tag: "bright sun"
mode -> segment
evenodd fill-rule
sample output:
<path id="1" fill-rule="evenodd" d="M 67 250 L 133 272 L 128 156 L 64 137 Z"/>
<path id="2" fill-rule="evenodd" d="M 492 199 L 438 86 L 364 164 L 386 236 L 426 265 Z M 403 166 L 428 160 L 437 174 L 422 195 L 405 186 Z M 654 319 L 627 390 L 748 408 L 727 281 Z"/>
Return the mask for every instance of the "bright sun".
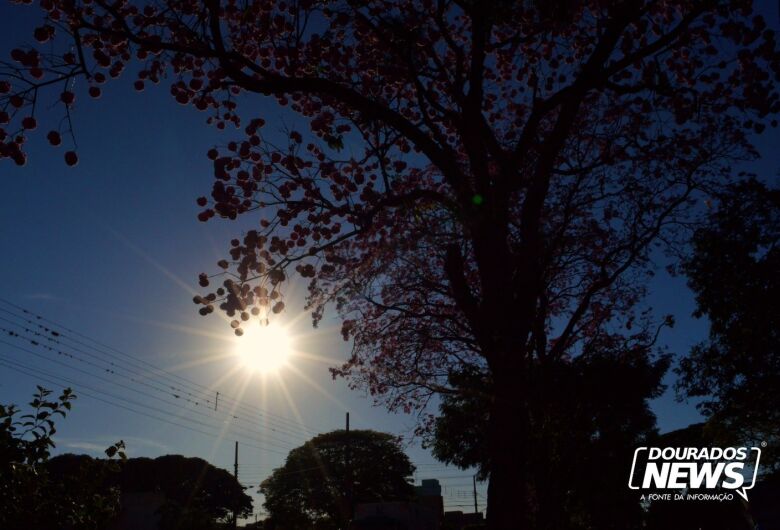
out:
<path id="1" fill-rule="evenodd" d="M 244 328 L 244 334 L 236 339 L 236 352 L 245 366 L 257 372 L 266 373 L 275 373 L 287 363 L 292 353 L 292 346 L 290 337 L 286 329 L 273 323 L 266 325 L 252 325 Z"/>

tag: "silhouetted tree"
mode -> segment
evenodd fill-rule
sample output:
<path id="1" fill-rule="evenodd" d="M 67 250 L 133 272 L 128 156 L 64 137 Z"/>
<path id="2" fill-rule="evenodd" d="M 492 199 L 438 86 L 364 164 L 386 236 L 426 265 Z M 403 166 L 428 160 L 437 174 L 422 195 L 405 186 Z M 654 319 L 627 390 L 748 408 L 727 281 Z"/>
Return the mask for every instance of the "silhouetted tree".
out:
<path id="1" fill-rule="evenodd" d="M 734 185 L 720 195 L 709 216 L 709 223 L 697 230 L 694 236 L 692 252 L 683 269 L 696 296 L 696 317 L 706 317 L 710 324 L 710 339 L 695 346 L 688 357 L 683 359 L 677 371 L 681 377 L 677 388 L 686 396 L 705 399 L 697 406 L 709 420 L 711 433 L 716 431 L 726 442 L 743 443 L 766 441 L 770 447 L 764 454 L 764 470 L 768 470 L 770 462 L 780 463 L 771 448 L 780 441 L 780 191 L 752 179 Z"/>
<path id="2" fill-rule="evenodd" d="M 215 528 L 217 522 L 227 520 L 235 510 L 239 517 L 247 517 L 252 511 L 252 498 L 245 493 L 244 489 L 234 476 L 224 469 L 217 468 L 200 458 L 177 455 L 166 455 L 154 459 L 144 458 L 127 459 L 118 480 L 122 492 L 137 492 L 156 491 L 164 494 L 166 502 L 162 509 L 161 527 L 167 530 L 197 528 Z"/>
<path id="3" fill-rule="evenodd" d="M 226 470 L 217 468 L 200 458 L 177 455 L 167 455 L 152 459 L 143 457 L 124 460 L 114 473 L 106 475 L 105 469 L 109 462 L 84 455 L 63 454 L 50 459 L 45 467 L 54 480 L 62 484 L 72 484 L 76 487 L 119 491 L 123 494 L 143 492 L 157 492 L 163 494 L 165 501 L 161 508 L 159 525 L 162 530 L 201 530 L 219 528 L 218 523 L 229 519 L 234 509 L 241 518 L 252 512 L 252 501 L 236 478 Z"/>
<path id="4" fill-rule="evenodd" d="M 52 391 L 39 386 L 29 405 L 30 411 L 24 415 L 15 405 L 0 405 L 0 528 L 7 530 L 47 529 L 56 530 L 102 530 L 118 511 L 118 492 L 116 488 L 105 487 L 108 477 L 117 470 L 116 462 L 106 462 L 95 468 L 80 460 L 67 478 L 50 473 L 50 449 L 55 447 L 53 436 L 56 432 L 55 421 L 65 417 L 76 397 L 68 387 L 55 399 L 51 398 Z M 124 459 L 124 443 L 120 442 L 107 449 L 108 458 L 118 455 Z"/>
<path id="5" fill-rule="evenodd" d="M 489 375 L 474 369 L 468 369 L 450 374 L 449 381 L 454 388 L 471 389 L 470 393 L 456 393 L 442 396 L 438 416 L 434 421 L 432 429 L 422 428 L 419 433 L 424 436 L 424 445 L 432 449 L 433 455 L 439 460 L 448 464 L 452 464 L 462 469 L 477 468 L 479 479 L 483 481 L 488 479 L 490 471 L 490 454 L 486 434 L 486 430 L 489 420 L 491 393 L 491 383 Z"/>
<path id="6" fill-rule="evenodd" d="M 44 105 L 43 89 L 83 76 L 91 96 L 100 96 L 100 84 L 138 61 L 137 90 L 170 76 L 173 98 L 209 113 L 208 121 L 220 129 L 244 124 L 242 136 L 208 152 L 216 176 L 210 198 L 200 197 L 200 220 L 259 212 L 257 227 L 231 242 L 230 259 L 218 264 L 231 273 L 221 286 L 195 300 L 204 316 L 218 308 L 230 315 L 237 334 L 251 320 L 283 311 L 282 286 L 294 271 L 310 281 L 308 301 L 317 323 L 328 303 L 334 303 L 343 318 L 342 335 L 353 343 L 352 356 L 335 374 L 346 376 L 394 409 L 422 408 L 435 393 L 470 391 L 450 387 L 448 376 L 469 366 L 489 372 L 493 383 L 487 436 L 492 465 L 487 523 L 492 529 L 525 528 L 546 517 L 532 471 L 532 439 L 545 409 L 530 385 L 549 374 L 544 367 L 570 361 L 609 340 L 614 350 L 640 350 L 655 337 L 654 322 L 637 314 L 654 244 L 675 242 L 674 228 L 697 212 L 691 203 L 726 179 L 731 161 L 755 155 L 748 135 L 762 131 L 780 108 L 776 83 L 780 70 L 775 37 L 747 0 L 642 0 L 573 2 L 569 19 L 545 23 L 544 2 L 450 0 L 304 0 L 116 2 L 101 0 L 44 0 L 47 21 L 34 31 L 46 50 L 17 49 L 3 69 L 9 80 L 0 86 L 3 128 L 1 154 L 23 165 L 25 134 L 38 126 L 33 110 Z M 293 129 L 278 143 L 263 133 L 264 119 L 253 114 L 240 119 L 238 105 L 252 94 L 268 96 L 302 116 L 309 135 Z M 66 87 L 56 99 L 69 110 L 77 93 Z M 66 129 L 49 132 L 49 142 L 58 146 Z M 68 151 L 64 161 L 76 164 L 76 152 Z"/>
<path id="7" fill-rule="evenodd" d="M 413 498 L 414 490 L 408 480 L 415 470 L 392 435 L 369 430 L 344 431 L 338 430 L 317 436 L 290 452 L 283 467 L 277 469 L 259 487 L 265 498 L 264 506 L 269 511 L 272 526 L 279 530 L 293 530 L 305 528 L 334 529 L 345 528 L 350 520 L 353 506 L 358 503 L 407 500 Z"/>
<path id="8" fill-rule="evenodd" d="M 537 488 L 544 488 L 539 497 L 552 505 L 545 507 L 545 513 L 554 514 L 537 523 L 537 528 L 600 529 L 624 529 L 641 528 L 643 513 L 636 493 L 625 487 L 626 470 L 630 468 L 634 448 L 655 438 L 655 416 L 649 409 L 648 400 L 657 397 L 663 389 L 661 381 L 670 361 L 665 356 L 651 363 L 646 352 L 599 352 L 547 368 L 554 371 L 542 380 L 553 389 L 567 389 L 563 393 L 535 387 L 534 391 L 544 395 L 545 408 L 539 431 L 534 433 L 534 475 L 547 478 L 537 481 Z M 466 398 L 462 395 L 444 396 L 429 443 L 436 458 L 463 468 L 478 466 L 482 479 L 489 476 L 491 468 L 485 434 L 491 395 L 489 378 L 483 374 L 460 374 L 460 378 L 478 378 L 478 382 L 452 381 L 456 386 L 484 389 Z"/>

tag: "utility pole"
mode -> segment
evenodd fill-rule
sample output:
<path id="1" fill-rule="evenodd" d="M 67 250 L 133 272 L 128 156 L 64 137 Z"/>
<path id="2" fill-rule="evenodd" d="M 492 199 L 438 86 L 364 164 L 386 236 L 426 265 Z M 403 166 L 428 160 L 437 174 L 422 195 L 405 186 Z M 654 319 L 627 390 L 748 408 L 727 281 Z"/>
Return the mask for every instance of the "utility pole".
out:
<path id="1" fill-rule="evenodd" d="M 217 411 L 218 405 L 219 393 L 217 390 L 216 394 L 215 403 L 215 409 L 213 410 Z"/>
<path id="2" fill-rule="evenodd" d="M 474 514 L 479 513 L 478 506 L 477 498 L 476 481 L 476 473 L 473 477 L 473 488 L 474 508 Z"/>
<path id="3" fill-rule="evenodd" d="M 238 483 L 238 441 L 235 441 L 234 462 L 234 477 Z M 237 528 L 237 511 L 234 507 L 233 514 L 233 529 Z"/>
<path id="4" fill-rule="evenodd" d="M 350 419 L 350 413 L 346 411 L 346 467 L 346 488 L 348 512 L 350 520 L 354 517 L 353 488 L 353 477 L 351 455 Z"/>

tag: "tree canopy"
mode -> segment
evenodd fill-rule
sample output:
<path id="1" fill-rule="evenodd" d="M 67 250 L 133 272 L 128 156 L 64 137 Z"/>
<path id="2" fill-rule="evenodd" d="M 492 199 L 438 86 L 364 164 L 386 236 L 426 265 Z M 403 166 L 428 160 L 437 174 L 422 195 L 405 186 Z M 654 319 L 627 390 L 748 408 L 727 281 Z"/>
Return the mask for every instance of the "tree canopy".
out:
<path id="1" fill-rule="evenodd" d="M 388 434 L 369 430 L 338 430 L 317 436 L 290 452 L 283 466 L 275 470 L 272 475 L 261 484 L 260 491 L 265 497 L 264 505 L 275 528 L 286 530 L 302 528 L 335 529 L 344 528 L 351 519 L 354 503 L 408 500 L 414 496 L 414 489 L 408 480 L 415 469 L 399 446 L 397 439 Z"/>
<path id="2" fill-rule="evenodd" d="M 750 179 L 730 187 L 720 195 L 709 216 L 710 222 L 696 231 L 692 251 L 684 266 L 684 271 L 696 296 L 696 317 L 706 317 L 710 324 L 710 339 L 696 345 L 688 356 L 682 359 L 679 368 L 679 390 L 688 397 L 703 398 L 698 407 L 722 433 L 728 433 L 733 441 L 743 443 L 764 441 L 771 446 L 780 439 L 780 299 L 780 190 L 768 187 L 756 180 Z M 775 465 L 780 464 L 775 453 L 773 460 Z"/>
<path id="3" fill-rule="evenodd" d="M 223 469 L 217 468 L 201 458 L 178 455 L 166 455 L 152 459 L 143 457 L 126 459 L 116 468 L 116 472 L 108 475 L 101 471 L 106 467 L 107 461 L 85 455 L 63 454 L 50 459 L 46 466 L 48 472 L 56 481 L 73 483 L 80 487 L 88 487 L 120 492 L 124 494 L 151 492 L 161 493 L 165 499 L 160 509 L 160 527 L 167 530 L 186 529 L 208 530 L 218 528 L 217 523 L 227 521 L 235 510 L 241 518 L 252 513 L 252 499 L 233 475 Z"/>
<path id="4" fill-rule="evenodd" d="M 531 468 L 531 436 L 545 416 L 545 406 L 531 384 L 557 372 L 554 368 L 603 349 L 651 354 L 662 320 L 640 309 L 655 247 L 680 242 L 679 228 L 695 220 L 701 200 L 728 180 L 731 162 L 755 157 L 752 135 L 778 123 L 780 62 L 775 36 L 748 0 L 645 0 L 569 2 L 569 15 L 552 18 L 545 2 L 449 0 L 303 0 L 116 2 L 101 0 L 43 0 L 46 22 L 34 31 L 42 47 L 12 49 L 11 62 L 2 64 L 0 154 L 24 165 L 26 137 L 38 126 L 36 112 L 49 89 L 80 78 L 88 95 L 99 97 L 101 84 L 131 69 L 138 91 L 167 79 L 175 101 L 205 111 L 209 123 L 226 132 L 241 127 L 225 144 L 209 150 L 215 179 L 210 195 L 199 198 L 201 220 L 256 214 L 256 226 L 232 240 L 218 285 L 204 272 L 199 283 L 209 290 L 193 299 L 202 314 L 225 311 L 235 330 L 284 310 L 283 288 L 294 273 L 309 282 L 308 304 L 317 323 L 330 303 L 341 313 L 343 337 L 352 343 L 351 356 L 333 371 L 395 409 L 423 408 L 434 395 L 471 391 L 450 386 L 450 374 L 467 369 L 487 370 L 491 377 L 488 443 L 492 463 L 487 524 L 493 528 L 525 528 L 547 520 Z M 285 130 L 282 142 L 265 131 L 267 119 L 240 105 L 252 95 L 269 96 L 302 117 L 302 126 Z M 67 87 L 48 97 L 69 114 L 78 94 Z M 47 135 L 54 147 L 66 143 L 70 121 Z M 78 162 L 73 150 L 64 153 L 67 164 Z"/>
<path id="5" fill-rule="evenodd" d="M 543 380 L 545 385 L 552 383 L 556 389 L 565 388 L 565 393 L 536 388 L 534 392 L 545 393 L 544 421 L 537 432 L 533 433 L 536 474 L 546 479 L 537 481 L 537 487 L 547 490 L 541 497 L 550 502 L 547 526 L 569 529 L 638 529 L 642 527 L 643 512 L 633 492 L 625 487 L 626 469 L 630 469 L 634 448 L 656 440 L 655 416 L 650 409 L 648 401 L 659 396 L 664 388 L 660 382 L 669 364 L 668 356 L 651 363 L 644 354 L 603 352 L 590 358 L 580 357 L 569 364 L 557 366 L 555 374 Z M 460 395 L 444 397 L 432 433 L 427 442 L 438 459 L 464 469 L 477 467 L 482 478 L 489 478 L 491 469 L 490 453 L 486 437 L 491 394 L 476 392 L 467 397 Z M 484 375 L 462 373 L 459 377 L 478 378 L 478 382 L 456 384 L 468 388 L 491 388 Z"/>
<path id="6" fill-rule="evenodd" d="M 50 452 L 55 446 L 56 421 L 65 417 L 76 397 L 70 389 L 65 389 L 55 400 L 50 390 L 39 386 L 26 413 L 13 404 L 0 404 L 0 526 L 5 530 L 41 529 L 104 530 L 120 513 L 120 493 L 143 492 L 161 492 L 165 497 L 160 523 L 165 530 L 184 529 L 213 529 L 217 520 L 224 520 L 235 510 L 241 517 L 252 512 L 252 501 L 235 478 L 225 470 L 216 468 L 202 459 L 171 455 L 155 458 L 126 458 L 122 440 L 106 449 L 107 459 L 96 459 L 86 455 L 66 454 L 50 457 Z"/>
<path id="7" fill-rule="evenodd" d="M 165 455 L 154 459 L 144 458 L 129 459 L 124 465 L 120 477 L 120 486 L 123 492 L 144 491 L 159 491 L 164 494 L 169 504 L 175 504 L 179 511 L 197 510 L 213 521 L 224 520 L 235 510 L 240 517 L 246 516 L 252 512 L 252 501 L 236 478 L 226 470 L 217 468 L 201 458 L 178 455 Z"/>
<path id="8" fill-rule="evenodd" d="M 108 478 L 117 471 L 116 463 L 109 461 L 97 466 L 76 466 L 67 478 L 50 472 L 50 452 L 55 446 L 56 421 L 63 419 L 71 408 L 76 396 L 70 388 L 65 388 L 57 398 L 52 397 L 53 391 L 38 386 L 26 413 L 13 404 L 0 404 L 0 527 L 7 530 L 25 530 L 31 528 L 90 530 L 101 530 L 118 512 L 118 490 L 107 485 Z M 110 459 L 114 454 L 124 459 L 124 443 L 118 442 L 106 450 Z"/>

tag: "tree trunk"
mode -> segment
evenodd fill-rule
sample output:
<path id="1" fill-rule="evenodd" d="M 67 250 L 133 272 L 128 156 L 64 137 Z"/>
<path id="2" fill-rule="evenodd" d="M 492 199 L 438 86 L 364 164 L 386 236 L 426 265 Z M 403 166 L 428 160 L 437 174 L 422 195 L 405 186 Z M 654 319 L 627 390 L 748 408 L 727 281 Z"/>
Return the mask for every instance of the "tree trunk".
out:
<path id="1" fill-rule="evenodd" d="M 487 528 L 491 530 L 523 530 L 536 528 L 537 511 L 531 471 L 529 465 L 532 458 L 529 413 L 525 383 L 519 372 L 512 374 L 494 374 L 495 396 L 491 409 L 488 427 L 488 437 L 491 457 L 490 468 L 490 479 L 488 489 Z"/>

